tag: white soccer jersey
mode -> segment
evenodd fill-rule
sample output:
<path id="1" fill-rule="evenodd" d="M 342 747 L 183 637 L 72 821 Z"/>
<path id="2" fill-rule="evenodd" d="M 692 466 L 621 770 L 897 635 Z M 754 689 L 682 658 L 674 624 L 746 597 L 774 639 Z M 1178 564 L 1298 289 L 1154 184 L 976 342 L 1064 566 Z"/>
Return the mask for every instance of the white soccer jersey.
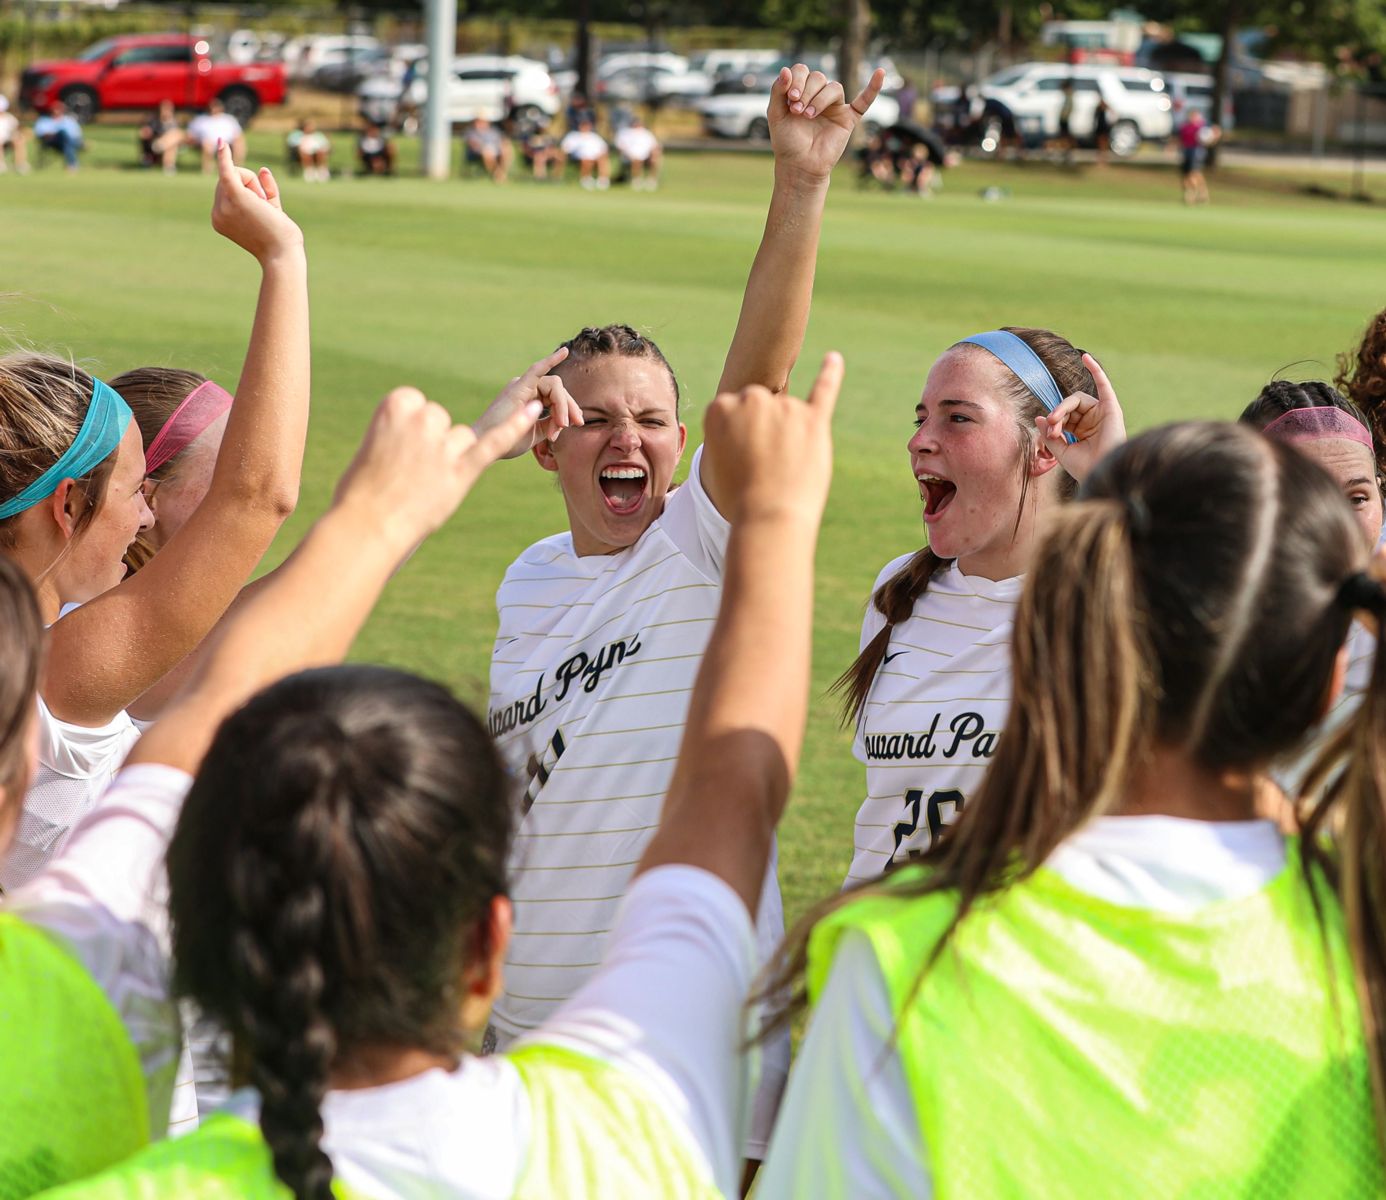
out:
<path id="1" fill-rule="evenodd" d="M 621 896 L 656 827 L 675 764 L 699 663 L 717 618 L 728 527 L 700 484 L 698 450 L 687 483 L 670 493 L 663 512 L 634 546 L 615 555 L 578 557 L 569 532 L 542 540 L 524 552 L 508 570 L 497 595 L 500 624 L 491 664 L 490 728 L 515 777 L 523 814 L 510 864 L 515 927 L 505 969 L 506 988 L 491 1017 L 501 1046 L 539 1025 L 589 978 L 601 960 Z M 783 913 L 772 859 L 758 915 L 758 938 L 764 959 L 783 936 Z M 765 1084 L 778 1096 L 776 1055 L 766 1053 Z M 757 1108 L 756 1126 L 768 1130 L 769 1113 Z"/>
<path id="2" fill-rule="evenodd" d="M 107 724 L 99 727 L 80 726 L 55 718 L 40 697 L 37 701 L 38 764 L 24 802 L 15 836 L 0 869 L 0 886 L 8 893 L 37 876 L 59 851 L 80 819 L 92 810 L 114 778 L 140 734 L 127 714 L 123 711 Z"/>
<path id="3" fill-rule="evenodd" d="M 924 853 L 942 828 L 953 823 L 983 776 L 1009 709 L 1011 690 L 1010 649 L 1012 617 L 1023 586 L 1023 576 L 997 581 L 962 574 L 955 564 L 939 570 L 907 620 L 892 628 L 887 653 L 872 685 L 854 740 L 854 755 L 866 765 L 867 795 L 857 814 L 849 884 L 878 877 L 890 862 Z M 865 647 L 886 623 L 882 614 L 871 604 L 862 623 L 861 648 Z M 908 554 L 890 563 L 879 575 L 872 594 L 910 559 Z"/>

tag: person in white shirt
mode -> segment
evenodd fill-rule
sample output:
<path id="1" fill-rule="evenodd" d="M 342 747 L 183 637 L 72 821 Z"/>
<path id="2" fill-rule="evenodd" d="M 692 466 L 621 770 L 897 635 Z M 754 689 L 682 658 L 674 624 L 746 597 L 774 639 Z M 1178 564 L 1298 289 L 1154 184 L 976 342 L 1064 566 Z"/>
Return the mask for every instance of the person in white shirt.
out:
<path id="1" fill-rule="evenodd" d="M 570 529 L 537 542 L 512 563 L 497 594 L 499 627 L 491 664 L 490 727 L 515 778 L 522 818 L 511 862 L 516 919 L 505 987 L 492 1016 L 494 1043 L 501 1049 L 539 1025 L 588 980 L 599 961 L 633 871 L 656 828 L 684 729 L 693 682 L 717 612 L 730 526 L 720 500 L 730 476 L 708 447 L 694 454 L 687 483 L 671 488 L 685 445 L 677 380 L 655 342 L 626 325 L 584 330 L 538 368 L 554 373 L 538 383 L 551 405 L 540 440 L 528 439 L 514 448 L 558 476 Z M 776 162 L 770 210 L 718 391 L 728 392 L 756 383 L 783 392 L 801 346 L 809 311 L 819 232 L 831 171 L 881 85 L 882 72 L 848 105 L 839 86 L 801 65 L 777 79 L 768 110 Z M 769 1052 L 747 1158 L 762 1157 L 789 1057 L 787 1037 Z M 782 934 L 782 910 L 773 865 L 758 916 L 761 953 L 767 958 Z M 504 395 L 481 420 L 481 427 L 510 410 Z"/>
<path id="2" fill-rule="evenodd" d="M 78 818 L 94 805 L 137 736 L 127 708 L 195 649 L 230 604 L 296 502 L 309 400 L 307 271 L 301 231 L 281 210 L 273 175 L 239 171 L 224 149 L 213 214 L 214 228 L 258 258 L 263 280 L 252 338 L 223 444 L 232 450 L 213 473 L 204 501 L 146 569 L 128 578 L 123 554 L 152 518 L 144 499 L 145 456 L 139 429 L 119 394 L 62 358 L 16 353 L 0 360 L 0 417 L 8 444 L 30 449 L 0 462 L 0 553 L 20 566 L 35 585 L 50 642 L 39 708 L 39 767 L 25 802 L 16 839 L 0 865 L 0 884 L 8 891 L 33 876 L 60 847 Z"/>
<path id="3" fill-rule="evenodd" d="M 339 659 L 391 570 L 448 514 L 477 473 L 539 415 L 536 403 L 481 437 L 432 408 L 422 432 L 364 453 L 354 472 L 365 502 L 340 500 L 272 583 L 245 604 L 204 674 L 136 749 L 136 761 L 165 764 L 138 787 L 188 793 L 168 854 L 174 981 L 231 1028 L 248 1085 L 194 1135 L 161 1144 L 53 1198 L 270 1196 L 281 1182 L 295 1197 L 361 1196 L 642 1200 L 648 1196 L 712 1197 L 734 1194 L 749 1087 L 743 1004 L 755 966 L 752 924 L 772 838 L 796 769 L 807 710 L 814 548 L 831 472 L 830 419 L 842 377 L 842 358 L 830 354 L 807 403 L 757 387 L 719 398 L 708 411 L 707 439 L 733 472 L 722 499 L 733 519 L 724 600 L 692 704 L 680 763 L 599 973 L 511 1054 L 479 1058 L 465 1051 L 499 985 L 512 918 L 504 864 L 514 818 L 501 761 L 478 720 L 443 688 L 398 671 L 360 666 L 301 671 L 241 702 L 266 674 Z M 297 619 L 328 575 L 338 582 L 308 623 Z M 385 504 L 391 523 L 369 520 Z"/>
<path id="4" fill-rule="evenodd" d="M 595 131 L 592 121 L 584 116 L 579 121 L 577 128 L 569 131 L 561 140 L 559 148 L 565 159 L 572 159 L 578 163 L 580 183 L 584 188 L 606 190 L 610 183 L 610 161 L 608 143 Z"/>
<path id="5" fill-rule="evenodd" d="M 915 863 L 826 903 L 792 942 L 774 988 L 790 987 L 805 967 L 813 1011 L 757 1192 L 767 1200 L 848 1197 L 1297 1195 L 1343 1198 L 1382 1193 L 1379 1132 L 1386 986 L 1382 743 L 1386 665 L 1378 659 L 1362 710 L 1314 773 L 1327 790 L 1301 798 L 1294 837 L 1256 814 L 1271 763 L 1301 742 L 1340 690 L 1353 615 L 1386 616 L 1386 554 L 1372 561 L 1336 483 L 1304 455 L 1235 424 L 1173 425 L 1135 438 L 1096 466 L 1077 502 L 1052 516 L 1033 554 L 1014 626 L 1014 713 L 956 829 Z"/>
<path id="6" fill-rule="evenodd" d="M 238 120 L 226 111 L 222 101 L 214 98 L 208 104 L 206 112 L 195 116 L 189 124 L 187 131 L 187 140 L 201 149 L 203 173 L 209 173 L 215 169 L 219 145 L 223 144 L 230 148 L 233 160 L 238 164 L 244 161 L 246 149 L 243 129 Z"/>
<path id="7" fill-rule="evenodd" d="M 6 96 L 0 93 L 0 173 L 4 173 L 8 168 L 6 157 L 8 151 L 13 157 L 15 170 L 20 174 L 27 174 L 29 170 L 27 151 L 27 136 L 18 119 L 10 109 L 10 103 Z"/>
<path id="8" fill-rule="evenodd" d="M 622 128 L 616 136 L 616 148 L 629 166 L 632 189 L 657 191 L 663 151 L 654 133 L 646 127 L 638 115 L 634 115 L 628 125 Z"/>
<path id="9" fill-rule="evenodd" d="M 857 813 L 848 885 L 876 878 L 891 864 L 920 855 L 957 818 L 985 771 L 1007 717 L 1010 691 L 1010 632 L 1013 613 L 1041 526 L 1102 454 L 1124 438 L 1124 422 L 1115 393 L 1097 361 L 1049 329 L 1006 328 L 962 340 L 942 354 L 931 368 L 914 414 L 915 431 L 907 446 L 922 505 L 928 546 L 890 561 L 877 578 L 862 626 L 859 657 L 835 685 L 844 697 L 845 717 L 855 725 L 854 753 L 866 768 L 867 795 Z"/>
<path id="10" fill-rule="evenodd" d="M 0 1195 L 27 1196 L 100 1169 L 163 1135 L 169 1119 L 170 1087 L 180 1042 L 177 1012 L 170 999 L 163 869 L 168 840 L 188 785 L 187 769 L 199 760 L 220 717 L 281 671 L 339 658 L 398 562 L 452 511 L 481 469 L 538 416 L 538 404 L 516 413 L 508 426 L 480 440 L 410 392 L 387 397 L 329 511 L 282 568 L 228 617 L 214 651 L 203 657 L 190 687 L 134 750 L 107 794 L 42 873 L 6 893 L 0 909 L 0 944 L 8 968 L 0 982 L 0 1045 L 10 1085 L 0 1090 Z M 0 682 L 0 850 L 13 835 L 37 756 L 35 733 L 43 639 L 39 601 L 17 565 L 0 558 L 0 627 L 6 671 Z M 335 585 L 328 599 L 314 595 L 325 568 Z M 431 472 L 426 500 L 416 486 L 419 470 Z M 392 522 L 378 521 L 376 504 L 390 502 Z"/>

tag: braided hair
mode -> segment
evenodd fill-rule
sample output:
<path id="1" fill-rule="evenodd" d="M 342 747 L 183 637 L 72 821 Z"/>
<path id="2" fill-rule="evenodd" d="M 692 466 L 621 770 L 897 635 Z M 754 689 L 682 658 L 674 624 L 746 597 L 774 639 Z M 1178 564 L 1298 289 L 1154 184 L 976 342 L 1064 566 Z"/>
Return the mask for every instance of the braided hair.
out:
<path id="1" fill-rule="evenodd" d="M 261 1096 L 260 1124 L 278 1176 L 298 1200 L 330 1200 L 333 1166 L 322 1148 L 321 1106 L 333 1071 L 362 1046 L 390 1045 L 458 1055 L 466 1035 L 459 1022 L 467 964 L 489 948 L 479 936 L 492 899 L 503 892 L 512 818 L 500 762 L 480 722 L 444 688 L 396 670 L 353 665 L 305 672 L 264 690 L 223 723 L 191 789 L 168 855 L 176 989 L 231 1032 L 236 1058 Z"/>

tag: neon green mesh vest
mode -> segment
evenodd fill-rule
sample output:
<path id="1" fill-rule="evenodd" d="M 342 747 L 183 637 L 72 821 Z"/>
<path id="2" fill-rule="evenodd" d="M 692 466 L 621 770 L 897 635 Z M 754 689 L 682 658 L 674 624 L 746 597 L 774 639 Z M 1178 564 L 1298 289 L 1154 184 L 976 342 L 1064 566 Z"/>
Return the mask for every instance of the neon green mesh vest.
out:
<path id="1" fill-rule="evenodd" d="M 916 1108 L 929 1167 L 939 1199 L 1144 1197 L 1353 1200 L 1384 1195 L 1365 1048 L 1340 908 L 1323 887 L 1328 957 L 1293 841 L 1287 868 L 1259 894 L 1213 905 L 1188 918 L 1110 904 L 1077 890 L 1046 869 L 973 909 L 912 997 L 913 984 L 956 908 L 956 895 L 865 897 L 832 914 L 815 929 L 810 943 L 809 994 L 820 996 L 840 934 L 851 928 L 867 935 L 883 971 L 899 1023 L 899 1053 Z"/>
<path id="2" fill-rule="evenodd" d="M 533 1045 L 508 1054 L 524 1082 L 531 1106 L 531 1133 L 527 1159 L 513 1196 L 518 1200 L 720 1200 L 721 1195 L 685 1135 L 672 1128 L 639 1080 L 619 1069 L 555 1046 Z M 161 1142 L 97 1178 L 56 1191 L 45 1200 L 283 1200 L 290 1195 L 274 1174 L 271 1158 L 258 1127 L 232 1115 L 213 1115 L 189 1136 Z M 373 1200 L 365 1194 L 345 1188 L 338 1179 L 332 1189 L 341 1200 Z"/>
<path id="3" fill-rule="evenodd" d="M 130 1154 L 149 1141 L 148 1114 L 143 1076 L 138 1057 L 118 1013 L 81 964 L 46 933 L 10 914 L 0 913 L 0 1200 L 16 1200 L 100 1170 Z"/>

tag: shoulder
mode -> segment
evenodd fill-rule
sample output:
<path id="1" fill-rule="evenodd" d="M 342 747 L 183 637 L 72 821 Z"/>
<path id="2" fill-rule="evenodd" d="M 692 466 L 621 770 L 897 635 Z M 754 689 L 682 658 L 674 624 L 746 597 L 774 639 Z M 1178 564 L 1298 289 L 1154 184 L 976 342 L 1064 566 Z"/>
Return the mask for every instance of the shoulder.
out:
<path id="1" fill-rule="evenodd" d="M 887 563 L 878 573 L 872 586 L 872 594 L 876 592 L 905 567 L 918 551 L 903 554 Z"/>

